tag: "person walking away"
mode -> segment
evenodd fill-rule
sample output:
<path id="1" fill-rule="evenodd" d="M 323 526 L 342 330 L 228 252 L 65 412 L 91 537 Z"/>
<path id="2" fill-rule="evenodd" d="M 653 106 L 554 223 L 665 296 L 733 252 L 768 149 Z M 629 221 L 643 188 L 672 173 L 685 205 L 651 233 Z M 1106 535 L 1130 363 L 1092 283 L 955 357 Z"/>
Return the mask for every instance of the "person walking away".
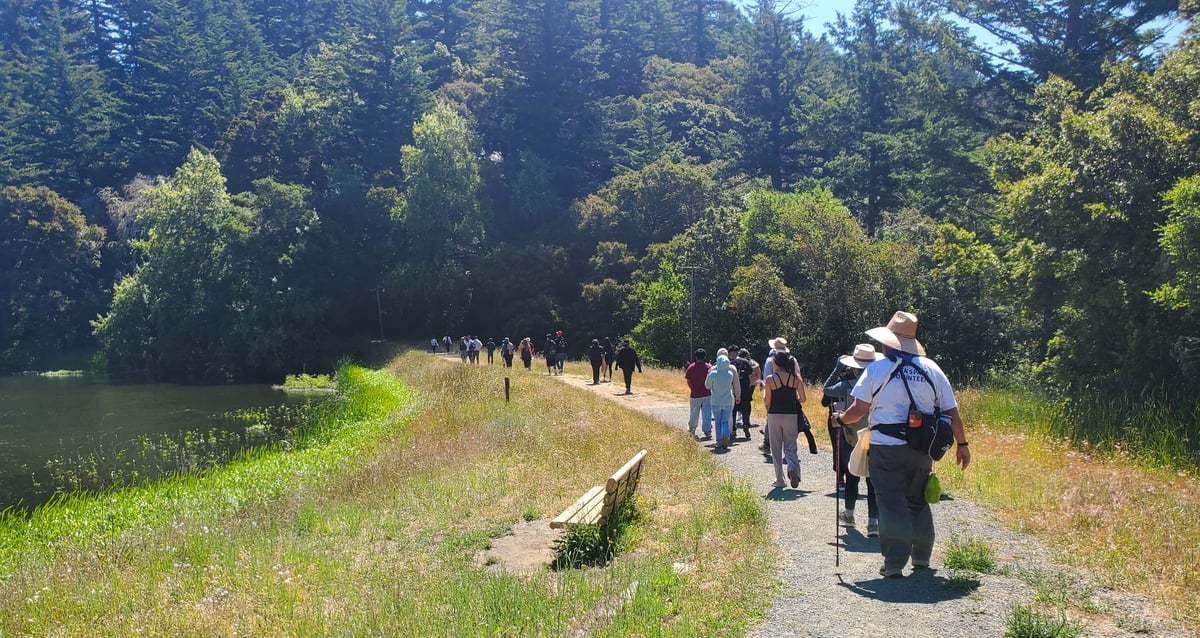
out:
<path id="1" fill-rule="evenodd" d="M 705 386 L 712 391 L 711 401 L 715 430 L 715 438 L 717 442 L 716 449 L 727 449 L 731 441 L 731 423 L 733 407 L 740 400 L 740 385 L 738 380 L 736 368 L 731 364 L 726 350 L 722 347 L 719 351 L 714 366 L 710 369 L 705 381 Z"/>
<path id="2" fill-rule="evenodd" d="M 747 349 L 730 350 L 731 353 L 736 352 L 736 358 L 732 361 L 738 371 L 740 388 L 741 388 L 740 401 L 735 407 L 734 416 L 734 431 L 736 431 L 736 417 L 740 415 L 745 436 L 747 441 L 751 440 L 750 432 L 752 407 L 752 401 L 754 393 L 753 389 L 758 384 L 759 366 L 751 357 Z"/>
<path id="3" fill-rule="evenodd" d="M 512 368 L 514 351 L 514 345 L 508 337 L 504 337 L 500 345 L 500 349 L 504 367 L 507 368 Z"/>
<path id="4" fill-rule="evenodd" d="M 520 342 L 520 356 L 525 370 L 531 371 L 531 366 L 533 355 L 533 348 L 531 338 L 527 336 Z"/>
<path id="5" fill-rule="evenodd" d="M 557 357 L 556 354 L 557 344 L 552 334 L 546 334 L 544 342 L 543 354 L 549 376 L 555 374 Z"/>
<path id="6" fill-rule="evenodd" d="M 589 347 L 588 354 L 588 358 L 592 369 L 593 379 L 592 385 L 598 385 L 600 382 L 600 371 L 604 361 L 604 352 L 603 348 L 600 344 L 598 339 L 593 339 Z"/>
<path id="7" fill-rule="evenodd" d="M 693 437 L 697 437 L 697 420 L 703 420 L 700 424 L 703 435 L 699 440 L 708 440 L 712 438 L 712 419 L 711 398 L 712 392 L 706 386 L 706 380 L 711 367 L 707 361 L 707 353 L 703 348 L 695 349 L 693 361 L 685 370 L 685 379 L 689 388 L 689 401 L 690 409 L 688 423 L 689 432 Z"/>
<path id="8" fill-rule="evenodd" d="M 785 340 L 781 338 L 776 340 L 775 352 L 773 356 L 770 376 L 766 377 L 764 399 L 767 410 L 767 422 L 772 460 L 776 479 L 772 487 L 784 488 L 783 465 L 787 465 L 787 474 L 792 488 L 797 488 L 801 479 L 800 467 L 797 449 L 797 439 L 799 432 L 799 416 L 801 405 L 806 398 L 804 382 L 799 373 L 797 362 L 791 355 Z"/>
<path id="9" fill-rule="evenodd" d="M 436 354 L 439 344 L 439 340 L 435 337 L 431 338 L 430 345 L 431 349 L 431 353 Z"/>
<path id="10" fill-rule="evenodd" d="M 956 462 L 963 471 L 967 468 L 971 458 L 963 422 L 948 378 L 936 363 L 925 356 L 925 349 L 916 338 L 917 316 L 898 310 L 885 326 L 865 331 L 869 337 L 882 345 L 885 358 L 866 366 L 851 392 L 852 402 L 849 408 L 834 415 L 835 422 L 841 427 L 867 417 L 871 430 L 869 469 L 878 504 L 880 549 L 883 559 L 879 574 L 890 579 L 903 577 L 903 568 L 911 561 L 913 570 L 928 569 L 935 539 L 932 511 L 924 496 L 924 488 L 932 469 L 932 460 L 928 454 L 907 444 L 910 405 L 923 414 L 932 414 L 938 407 L 950 420 L 950 427 L 957 445 Z"/>
<path id="11" fill-rule="evenodd" d="M 613 369 L 615 364 L 616 348 L 611 337 L 605 337 L 605 341 L 603 345 L 605 353 L 605 363 L 606 377 L 609 382 L 612 382 L 613 378 Z"/>
<path id="12" fill-rule="evenodd" d="M 616 366 L 622 370 L 625 384 L 625 390 L 624 394 L 628 395 L 632 394 L 631 389 L 631 381 L 635 367 L 638 373 L 642 373 L 642 368 L 639 356 L 631 344 L 629 338 L 622 339 L 622 344 L 616 355 Z"/>
<path id="13" fill-rule="evenodd" d="M 762 367 L 762 371 L 759 386 L 763 390 L 765 400 L 765 380 L 773 374 L 774 358 L 777 345 L 781 345 L 785 350 L 787 347 L 787 342 L 785 338 L 781 337 L 768 340 L 769 351 Z M 763 440 L 758 449 L 765 455 L 770 455 L 770 445 L 768 429 L 769 424 L 764 423 L 763 433 Z"/>
<path id="14" fill-rule="evenodd" d="M 465 364 L 468 360 L 469 354 L 468 352 L 469 344 L 467 336 L 460 337 L 459 344 L 460 360 Z"/>
<path id="15" fill-rule="evenodd" d="M 446 354 L 450 354 L 452 344 L 452 340 L 449 335 L 445 335 L 442 340 L 443 345 L 445 349 Z"/>
<path id="16" fill-rule="evenodd" d="M 830 441 L 834 443 L 834 469 L 840 483 L 844 485 L 844 507 L 839 511 L 838 518 L 848 527 L 856 527 L 855 512 L 862 479 L 849 471 L 849 457 L 859 438 L 859 431 L 868 425 L 865 421 L 847 422 L 844 428 L 831 418 L 834 412 L 844 411 L 850 405 L 850 393 L 863 369 L 883 357 L 871 344 L 857 344 L 852 354 L 840 357 L 834 369 L 825 382 L 822 404 L 830 409 L 829 429 Z M 878 507 L 873 483 L 869 477 L 865 477 L 868 513 L 867 524 L 867 537 L 878 537 Z"/>
<path id="17" fill-rule="evenodd" d="M 488 364 L 491 365 L 493 364 L 494 351 L 496 350 L 497 346 L 493 338 L 489 337 L 486 343 L 487 357 Z"/>
<path id="18" fill-rule="evenodd" d="M 562 330 L 558 330 L 556 334 L 556 371 L 558 375 L 562 375 L 564 371 L 564 366 L 567 356 L 568 344 Z"/>
<path id="19" fill-rule="evenodd" d="M 471 362 L 477 366 L 480 362 L 480 353 L 484 344 L 479 340 L 477 336 L 472 336 L 469 349 Z"/>

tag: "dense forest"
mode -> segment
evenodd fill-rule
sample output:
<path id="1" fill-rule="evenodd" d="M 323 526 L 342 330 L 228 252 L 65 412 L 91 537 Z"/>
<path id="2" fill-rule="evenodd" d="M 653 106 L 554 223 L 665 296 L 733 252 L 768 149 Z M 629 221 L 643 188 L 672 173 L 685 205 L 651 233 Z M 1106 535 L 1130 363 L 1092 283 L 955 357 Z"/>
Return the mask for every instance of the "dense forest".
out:
<path id="1" fill-rule="evenodd" d="M 1200 366 L 1200 39 L 1192 29 L 1167 46 L 1153 26 L 1168 18 L 1190 21 L 1197 4 L 1164 0 L 936 0 L 912 2 L 860 0 L 820 38 L 795 5 L 768 0 L 749 5 L 703 0 L 0 0 L 0 371 L 35 369 L 54 353 L 89 349 L 113 373 L 156 379 L 207 381 L 260 379 L 325 365 L 351 341 L 374 335 L 422 339 L 447 334 L 521 338 L 563 328 L 579 352 L 591 337 L 631 335 L 650 359 L 677 364 L 686 358 L 693 297 L 696 343 L 757 343 L 786 334 L 816 374 L 899 308 L 914 311 L 932 354 L 954 375 L 1031 381 L 1072 391 L 1195 390 Z"/>

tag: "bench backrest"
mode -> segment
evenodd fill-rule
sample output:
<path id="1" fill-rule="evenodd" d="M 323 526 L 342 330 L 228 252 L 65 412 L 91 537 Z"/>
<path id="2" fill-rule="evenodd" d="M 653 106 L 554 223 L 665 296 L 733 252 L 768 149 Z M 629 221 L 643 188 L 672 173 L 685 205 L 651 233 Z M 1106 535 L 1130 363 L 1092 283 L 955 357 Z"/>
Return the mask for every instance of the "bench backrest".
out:
<path id="1" fill-rule="evenodd" d="M 642 462 L 648 451 L 643 449 L 632 458 L 608 479 L 605 486 L 605 498 L 600 518 L 602 522 L 615 509 L 617 505 L 636 489 L 640 477 Z"/>

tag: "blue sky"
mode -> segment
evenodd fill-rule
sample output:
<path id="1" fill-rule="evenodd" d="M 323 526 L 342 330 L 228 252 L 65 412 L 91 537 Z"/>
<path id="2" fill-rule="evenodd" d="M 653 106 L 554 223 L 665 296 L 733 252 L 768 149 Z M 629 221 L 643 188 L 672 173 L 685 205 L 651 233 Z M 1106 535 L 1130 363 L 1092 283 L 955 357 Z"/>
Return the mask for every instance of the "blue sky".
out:
<path id="1" fill-rule="evenodd" d="M 790 7 L 794 10 L 793 17 L 802 17 L 805 29 L 810 32 L 819 36 L 827 31 L 825 24 L 835 22 L 838 12 L 844 13 L 848 18 L 853 11 L 854 0 L 793 0 L 789 6 L 786 1 L 780 3 L 779 8 Z M 1171 45 L 1185 30 L 1185 23 L 1177 21 L 1167 21 L 1163 26 L 1167 28 L 1166 43 Z M 991 42 L 991 37 L 980 29 L 972 30 L 981 43 Z M 755 0 L 742 0 L 741 5 L 752 5 Z"/>

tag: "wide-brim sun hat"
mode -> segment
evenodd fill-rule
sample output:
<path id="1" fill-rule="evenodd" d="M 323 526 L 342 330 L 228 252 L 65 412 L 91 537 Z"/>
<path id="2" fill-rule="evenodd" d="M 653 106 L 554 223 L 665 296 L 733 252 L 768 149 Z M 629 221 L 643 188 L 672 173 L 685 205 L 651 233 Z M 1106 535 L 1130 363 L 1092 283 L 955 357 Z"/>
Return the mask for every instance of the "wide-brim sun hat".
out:
<path id="1" fill-rule="evenodd" d="M 926 353 L 924 348 L 916 338 L 916 333 L 918 322 L 916 315 L 902 311 L 897 311 L 885 326 L 871 329 L 865 332 L 871 338 L 889 347 L 906 353 L 924 356 Z"/>
<path id="2" fill-rule="evenodd" d="M 787 340 L 783 337 L 777 337 L 768 341 L 769 348 L 777 352 L 789 352 Z"/>
<path id="3" fill-rule="evenodd" d="M 870 344 L 857 344 L 852 354 L 843 356 L 839 358 L 839 362 L 846 367 L 861 369 L 873 362 L 885 358 L 882 354 L 876 351 L 874 347 Z"/>

